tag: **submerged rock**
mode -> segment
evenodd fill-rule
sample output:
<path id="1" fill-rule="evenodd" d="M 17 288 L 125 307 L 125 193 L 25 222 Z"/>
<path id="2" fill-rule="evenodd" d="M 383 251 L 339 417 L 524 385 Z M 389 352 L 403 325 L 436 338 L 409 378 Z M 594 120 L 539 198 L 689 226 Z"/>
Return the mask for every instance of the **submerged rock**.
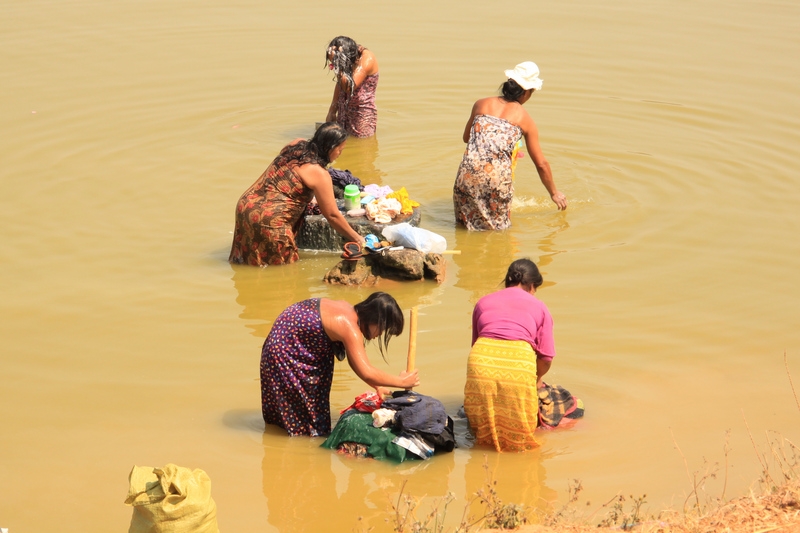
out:
<path id="1" fill-rule="evenodd" d="M 366 257 L 356 260 L 342 260 L 327 272 L 323 279 L 327 283 L 343 285 L 353 285 L 370 286 L 375 284 L 377 277 L 373 275 L 371 267 L 367 263 Z"/>
<path id="2" fill-rule="evenodd" d="M 374 285 L 381 278 L 399 281 L 414 281 L 424 279 L 430 279 L 440 283 L 444 280 L 446 264 L 441 254 L 425 253 L 409 248 L 405 248 L 401 250 L 386 250 L 379 253 L 373 253 L 355 261 L 343 260 L 329 270 L 322 279 L 328 283 L 346 285 Z"/>
<path id="3" fill-rule="evenodd" d="M 317 250 L 340 251 L 345 241 L 329 224 L 323 215 L 307 215 L 296 237 L 297 247 L 304 250 Z M 344 214 L 347 221 L 360 235 L 365 236 L 369 234 L 380 235 L 386 226 L 407 222 L 413 226 L 418 226 L 421 219 L 421 213 L 419 208 L 414 208 L 413 213 L 405 215 L 399 215 L 388 224 L 382 224 L 374 222 L 364 216 L 351 217 Z"/>
<path id="4" fill-rule="evenodd" d="M 404 249 L 371 255 L 372 271 L 377 275 L 388 279 L 407 280 L 416 280 L 423 279 L 424 271 L 424 254 L 416 250 L 404 248 Z"/>
<path id="5" fill-rule="evenodd" d="M 424 279 L 432 279 L 439 283 L 443 282 L 444 280 L 446 269 L 446 262 L 445 262 L 442 254 L 432 253 L 426 253 L 424 260 Z"/>

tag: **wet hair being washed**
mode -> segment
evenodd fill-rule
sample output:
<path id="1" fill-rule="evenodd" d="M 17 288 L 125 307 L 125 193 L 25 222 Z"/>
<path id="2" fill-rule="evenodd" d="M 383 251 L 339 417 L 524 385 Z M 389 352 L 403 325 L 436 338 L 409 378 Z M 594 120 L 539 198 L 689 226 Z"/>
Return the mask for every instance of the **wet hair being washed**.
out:
<path id="1" fill-rule="evenodd" d="M 338 36 L 331 41 L 326 51 L 325 61 L 326 66 L 330 63 L 333 67 L 333 71 L 337 82 L 344 80 L 349 97 L 355 92 L 355 83 L 353 79 L 354 72 L 362 53 L 363 48 L 358 45 L 353 39 L 345 36 Z"/>
<path id="2" fill-rule="evenodd" d="M 311 139 L 301 141 L 295 144 L 284 147 L 278 157 L 283 157 L 290 161 L 294 161 L 300 164 L 314 163 L 324 167 L 330 164 L 329 155 L 332 150 L 346 140 L 348 135 L 345 129 L 335 122 L 326 122 L 317 129 Z"/>
<path id="3" fill-rule="evenodd" d="M 370 325 L 377 325 L 382 333 L 382 337 L 379 342 L 379 348 L 382 356 L 386 361 L 385 354 L 390 338 L 402 334 L 404 327 L 404 316 L 396 300 L 389 294 L 382 292 L 374 292 L 368 298 L 354 306 L 358 319 L 359 328 L 364 336 L 368 336 Z"/>
<path id="4" fill-rule="evenodd" d="M 526 92 L 514 79 L 509 79 L 501 85 L 501 97 L 508 102 L 518 102 Z"/>
<path id="5" fill-rule="evenodd" d="M 505 279 L 505 288 L 520 286 L 529 291 L 531 287 L 536 288 L 542 285 L 543 279 L 535 263 L 527 258 L 516 260 L 510 264 Z"/>

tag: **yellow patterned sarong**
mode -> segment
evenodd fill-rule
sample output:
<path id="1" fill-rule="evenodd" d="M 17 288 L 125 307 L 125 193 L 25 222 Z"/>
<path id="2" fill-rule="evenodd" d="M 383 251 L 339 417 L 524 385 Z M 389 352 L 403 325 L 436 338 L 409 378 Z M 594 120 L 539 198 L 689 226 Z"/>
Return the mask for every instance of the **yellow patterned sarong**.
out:
<path id="1" fill-rule="evenodd" d="M 477 444 L 492 444 L 497 451 L 522 451 L 534 449 L 540 446 L 533 436 L 538 424 L 539 402 L 537 392 L 537 371 L 536 354 L 528 342 L 491 339 L 481 337 L 474 344 L 468 358 L 464 408 Z"/>

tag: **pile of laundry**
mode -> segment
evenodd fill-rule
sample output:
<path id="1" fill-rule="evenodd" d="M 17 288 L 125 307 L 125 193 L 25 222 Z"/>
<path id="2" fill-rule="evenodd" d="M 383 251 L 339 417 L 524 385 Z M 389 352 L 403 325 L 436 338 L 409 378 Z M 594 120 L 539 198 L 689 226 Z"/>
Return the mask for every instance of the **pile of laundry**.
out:
<path id="1" fill-rule="evenodd" d="M 411 391 L 395 391 L 391 398 L 383 399 L 374 392 L 369 392 L 359 395 L 351 406 L 342 411 L 340 418 L 330 435 L 321 446 L 347 455 L 402 462 L 406 460 L 426 460 L 438 453 L 452 452 L 455 447 L 455 441 L 453 421 L 447 414 L 442 403 L 437 399 Z"/>
<path id="2" fill-rule="evenodd" d="M 354 217 L 365 216 L 375 223 L 386 224 L 391 223 L 399 214 L 412 214 L 414 208 L 421 206 L 418 202 L 411 200 L 404 186 L 395 192 L 391 187 L 374 184 L 362 185 L 360 179 L 352 175 L 349 170 L 341 170 L 329 167 L 328 171 L 331 176 L 335 190 L 342 190 L 349 185 L 356 185 L 360 192 L 359 208 L 346 210 L 347 215 Z"/>
<path id="3" fill-rule="evenodd" d="M 414 208 L 420 205 L 417 201 L 411 200 L 405 187 L 403 187 L 397 191 L 393 191 L 390 187 L 372 184 L 364 187 L 361 200 L 367 217 L 377 223 L 389 223 L 400 214 L 412 214 Z"/>

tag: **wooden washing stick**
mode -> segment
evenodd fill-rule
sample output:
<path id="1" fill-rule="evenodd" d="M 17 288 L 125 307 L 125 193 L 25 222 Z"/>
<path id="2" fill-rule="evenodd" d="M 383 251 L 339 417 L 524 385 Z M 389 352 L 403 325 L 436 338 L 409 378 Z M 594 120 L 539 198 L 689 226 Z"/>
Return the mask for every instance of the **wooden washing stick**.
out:
<path id="1" fill-rule="evenodd" d="M 409 332 L 409 341 L 407 363 L 406 371 L 409 372 L 413 371 L 415 366 L 416 347 L 417 327 L 417 314 L 418 308 L 415 306 L 410 309 Z"/>

